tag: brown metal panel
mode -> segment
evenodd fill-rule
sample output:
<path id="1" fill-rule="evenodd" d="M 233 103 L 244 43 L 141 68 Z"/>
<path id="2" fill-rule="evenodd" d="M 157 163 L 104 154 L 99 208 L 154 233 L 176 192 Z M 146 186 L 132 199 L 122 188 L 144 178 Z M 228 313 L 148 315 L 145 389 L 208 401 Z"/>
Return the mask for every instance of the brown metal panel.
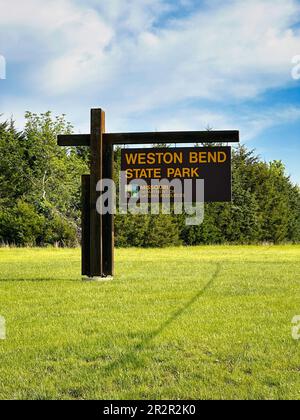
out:
<path id="1" fill-rule="evenodd" d="M 155 170 L 160 174 L 156 176 L 160 179 L 168 179 L 170 182 L 175 179 L 179 179 L 183 182 L 188 179 L 193 180 L 192 185 L 192 202 L 197 203 L 197 189 L 196 181 L 200 179 L 204 180 L 205 186 L 204 200 L 206 203 L 219 202 L 232 202 L 232 180 L 231 157 L 231 147 L 228 146 L 224 147 L 208 146 L 210 147 L 192 148 L 188 147 L 170 148 L 134 148 L 122 149 L 121 156 L 121 171 L 127 172 L 129 170 L 133 174 L 133 178 L 145 180 L 150 189 L 140 195 L 147 196 L 150 201 L 151 185 Z M 184 187 L 182 193 L 177 193 L 176 197 L 170 193 L 173 202 L 180 202 L 188 197 Z M 151 198 L 156 202 L 162 202 L 162 193 Z M 189 157 L 192 152 L 193 158 Z M 177 161 L 174 159 L 177 155 Z M 130 183 L 130 179 L 126 181 Z"/>
<path id="2" fill-rule="evenodd" d="M 90 277 L 91 273 L 90 266 L 90 175 L 83 175 L 82 178 L 82 242 L 82 275 Z"/>
<path id="3" fill-rule="evenodd" d="M 180 143 L 184 144 L 201 143 L 239 143 L 239 131 L 192 131 L 190 132 L 164 132 L 142 133 L 126 133 L 104 134 L 104 141 L 109 143 L 118 145 L 127 144 L 157 144 Z"/>
<path id="4" fill-rule="evenodd" d="M 102 237 L 103 233 L 102 228 L 102 216 L 97 212 L 96 205 L 99 194 L 96 190 L 97 184 L 102 178 L 103 170 L 102 172 L 103 164 L 103 146 L 102 148 L 103 134 L 105 131 L 105 113 L 100 109 L 91 109 L 91 167 L 90 190 L 90 245 L 91 267 L 91 277 L 104 277 L 103 264 L 103 248 Z"/>

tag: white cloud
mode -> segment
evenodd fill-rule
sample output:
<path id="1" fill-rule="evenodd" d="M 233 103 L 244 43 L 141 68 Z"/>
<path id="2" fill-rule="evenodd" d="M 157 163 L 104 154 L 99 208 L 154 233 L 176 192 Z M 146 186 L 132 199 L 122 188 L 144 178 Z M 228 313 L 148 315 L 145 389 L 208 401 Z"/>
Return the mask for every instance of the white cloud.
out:
<path id="1" fill-rule="evenodd" d="M 241 109 L 238 115 L 234 112 L 220 109 L 220 112 L 216 108 L 209 110 L 204 106 L 198 107 L 199 106 L 178 109 L 174 112 L 169 111 L 149 117 L 149 130 L 166 131 L 205 130 L 208 126 L 215 130 L 234 130 L 239 129 L 242 143 L 248 142 L 257 138 L 266 130 L 273 127 L 294 123 L 300 120 L 300 107 L 294 106 L 284 106 L 268 107 L 264 109 L 255 110 L 255 108 L 249 108 Z M 134 124 L 138 127 L 138 121 Z"/>
<path id="2" fill-rule="evenodd" d="M 87 4 L 92 4 L 98 10 L 99 14 L 111 23 L 117 33 L 126 33 L 133 36 L 152 27 L 157 17 L 171 8 L 166 1 L 162 0 L 119 0 L 101 1 L 97 0 L 91 1 L 88 0 Z"/>
<path id="3" fill-rule="evenodd" d="M 158 105 L 168 105 L 188 98 L 203 98 L 216 100 L 245 99 L 253 98 L 269 89 L 285 85 L 290 82 L 290 61 L 295 52 L 300 50 L 300 42 L 299 33 L 293 32 L 290 28 L 299 12 L 298 4 L 293 1 L 252 1 L 250 2 L 234 2 L 215 11 L 201 12 L 185 20 L 175 22 L 168 28 L 152 34 L 147 31 L 139 34 L 136 43 L 122 45 L 126 52 L 121 69 L 125 68 L 131 77 L 130 88 L 135 92 L 138 99 L 132 107 L 138 109 L 150 109 Z M 127 89 L 120 86 L 120 95 L 126 95 Z M 126 74 L 120 71 L 120 78 L 126 80 Z"/>
<path id="4" fill-rule="evenodd" d="M 300 52 L 300 32 L 292 27 L 300 17 L 299 3 L 295 0 L 238 0 L 206 2 L 206 7 L 182 18 L 174 17 L 157 25 L 167 11 L 178 8 L 176 1 L 156 0 L 88 0 L 84 2 L 77 0 L 10 0 L 0 0 L 0 47 L 11 62 L 25 64 L 23 80 L 29 96 L 18 95 L 19 110 L 24 100 L 24 111 L 31 104 L 44 102 L 46 109 L 52 107 L 57 112 L 62 109 L 80 125 L 89 113 L 82 110 L 101 105 L 109 110 L 113 126 L 119 127 L 120 123 L 127 127 L 141 115 L 146 126 L 154 125 L 158 128 L 184 127 L 192 128 L 197 124 L 208 123 L 225 129 L 231 122 L 224 104 L 250 100 L 270 89 L 285 86 L 291 83 L 291 58 Z M 204 100 L 218 102 L 221 112 L 202 112 Z M 14 98 L 11 94 L 9 100 L 2 99 L 3 105 L 9 112 L 15 112 L 7 106 L 13 106 Z M 169 116 L 165 121 L 159 118 L 159 109 L 168 111 Z M 188 104 L 198 102 L 202 103 L 200 108 Z M 192 3 L 188 0 L 180 3 L 190 7 Z M 156 124 L 151 116 L 155 114 Z M 237 118 L 233 128 L 239 123 Z"/>
<path id="5" fill-rule="evenodd" d="M 110 64 L 106 59 L 105 49 L 109 46 L 113 36 L 113 30 L 101 20 L 97 14 L 91 10 L 86 11 L 76 14 L 70 22 L 61 29 L 63 39 L 66 47 L 58 56 L 47 62 L 45 66 L 39 69 L 39 74 L 35 76 L 45 90 L 49 93 L 56 92 L 60 94 L 67 93 L 75 87 L 79 88 L 83 85 L 97 82 L 99 89 L 109 74 L 105 70 L 109 69 Z"/>
<path id="6" fill-rule="evenodd" d="M 53 95 L 65 94 L 80 86 L 87 87 L 99 82 L 98 89 L 104 89 L 103 82 L 107 84 L 107 89 L 117 85 L 121 95 L 127 95 L 134 91 L 142 100 L 137 101 L 137 107 L 152 107 L 157 101 L 167 103 L 193 97 L 218 99 L 224 94 L 239 98 L 251 98 L 269 88 L 276 87 L 288 82 L 290 77 L 290 59 L 300 48 L 299 34 L 290 28 L 299 16 L 299 4 L 293 0 L 270 0 L 230 1 L 213 10 L 201 11 L 185 19 L 171 21 L 162 29 L 155 28 L 154 23 L 168 6 L 163 0 L 117 0 L 89 2 L 84 6 L 70 0 L 53 0 L 46 2 L 39 0 L 11 0 L 0 0 L 1 11 L 0 22 L 3 30 L 17 29 L 19 36 L 31 30 L 39 45 L 33 44 L 33 48 L 50 50 L 49 58 L 35 69 L 35 76 L 46 93 Z"/>
<path id="7" fill-rule="evenodd" d="M 247 115 L 242 116 L 240 122 L 240 126 L 243 133 L 242 140 L 244 141 L 248 141 L 256 138 L 267 129 L 278 126 L 288 124 L 294 123 L 300 120 L 300 107 L 292 106 L 287 106 L 283 107 L 279 107 L 271 108 L 267 109 L 262 112 L 252 112 Z"/>

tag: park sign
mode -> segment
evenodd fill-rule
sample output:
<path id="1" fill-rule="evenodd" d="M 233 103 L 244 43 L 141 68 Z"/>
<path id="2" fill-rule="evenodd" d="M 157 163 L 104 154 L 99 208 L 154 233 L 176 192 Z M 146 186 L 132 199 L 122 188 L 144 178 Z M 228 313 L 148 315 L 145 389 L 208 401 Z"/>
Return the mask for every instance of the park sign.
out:
<path id="1" fill-rule="evenodd" d="M 126 174 L 127 190 L 127 198 L 131 197 L 132 193 L 138 193 L 142 200 L 145 196 L 155 198 L 161 202 L 164 195 L 170 196 L 173 201 L 183 201 L 184 197 L 184 190 L 183 188 L 181 196 L 175 195 L 170 184 L 157 187 L 155 180 L 166 180 L 171 181 L 175 179 L 180 180 L 183 184 L 185 180 L 192 180 L 192 196 L 191 201 L 197 202 L 197 185 L 196 180 L 204 180 L 204 202 L 230 202 L 232 198 L 231 177 L 231 147 L 198 147 L 196 148 L 164 148 L 142 149 L 123 149 L 121 153 L 121 170 Z M 148 186 L 135 187 L 134 182 L 137 180 L 144 180 Z"/>
<path id="2" fill-rule="evenodd" d="M 68 147 L 85 146 L 90 148 L 90 174 L 82 175 L 82 275 L 91 278 L 100 278 L 113 276 L 114 272 L 114 214 L 97 212 L 97 203 L 102 194 L 97 188 L 99 183 L 106 179 L 113 179 L 114 159 L 114 146 L 136 145 L 173 144 L 187 145 L 196 144 L 239 143 L 239 131 L 198 131 L 176 132 L 120 133 L 105 133 L 105 112 L 101 109 L 91 109 L 91 127 L 90 134 L 71 134 L 58 136 L 58 145 Z M 190 162 L 188 152 L 182 151 L 182 164 L 180 157 L 177 169 L 189 169 L 194 172 L 179 172 L 169 173 L 170 177 L 187 178 L 187 175 L 203 177 L 207 183 L 205 187 L 207 200 L 217 199 L 221 201 L 228 201 L 231 195 L 230 180 L 230 148 L 217 148 L 213 147 L 209 149 L 203 148 L 190 150 L 198 153 L 205 152 L 207 157 L 198 154 L 197 160 Z M 171 164 L 162 163 L 158 165 L 163 170 Z M 149 164 L 149 157 L 144 166 L 154 166 L 150 158 Z"/>

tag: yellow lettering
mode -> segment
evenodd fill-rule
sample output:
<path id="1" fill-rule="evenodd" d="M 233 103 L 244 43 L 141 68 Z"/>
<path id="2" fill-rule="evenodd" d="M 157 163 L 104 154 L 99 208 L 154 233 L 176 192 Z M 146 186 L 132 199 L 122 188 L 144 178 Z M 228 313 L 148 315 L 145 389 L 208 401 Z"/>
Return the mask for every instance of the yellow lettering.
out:
<path id="1" fill-rule="evenodd" d="M 225 152 L 218 152 L 218 161 L 219 163 L 223 163 L 227 161 L 227 156 Z"/>
<path id="2" fill-rule="evenodd" d="M 178 163 L 183 164 L 183 155 L 181 151 L 180 154 L 176 152 L 174 155 L 174 163 Z"/>
<path id="3" fill-rule="evenodd" d="M 172 163 L 173 161 L 173 156 L 172 154 L 168 152 L 169 153 L 165 153 L 164 158 L 164 163 L 167 164 L 167 165 Z"/>
<path id="4" fill-rule="evenodd" d="M 126 154 L 126 160 L 128 165 L 132 165 L 131 164 L 135 165 L 137 161 L 137 154 L 134 154 L 130 153 L 132 154 Z"/>
<path id="5" fill-rule="evenodd" d="M 126 174 L 127 179 L 133 179 L 133 171 L 131 169 L 127 169 Z"/>
<path id="6" fill-rule="evenodd" d="M 195 164 L 198 163 L 198 153 L 196 152 L 190 152 L 190 156 L 189 160 L 191 164 Z"/>
<path id="7" fill-rule="evenodd" d="M 202 163 L 203 164 L 207 163 L 207 156 L 206 152 L 200 152 L 199 155 L 199 163 Z"/>
<path id="8" fill-rule="evenodd" d="M 154 178 L 156 179 L 160 179 L 162 176 L 161 169 L 154 169 Z"/>
<path id="9" fill-rule="evenodd" d="M 167 173 L 167 178 L 173 178 L 175 173 L 175 169 L 173 168 L 168 168 Z"/>
<path id="10" fill-rule="evenodd" d="M 159 153 L 157 153 L 158 164 L 161 164 L 162 163 L 163 153 L 161 152 Z"/>
<path id="11" fill-rule="evenodd" d="M 150 165 L 154 165 L 155 163 L 155 155 L 154 153 L 150 153 L 148 154 L 147 163 Z"/>
<path id="12" fill-rule="evenodd" d="M 145 165 L 146 163 L 146 154 L 144 153 L 140 153 L 138 156 L 138 163 L 141 165 Z"/>
<path id="13" fill-rule="evenodd" d="M 199 177 L 199 171 L 198 173 L 199 168 L 192 168 L 191 173 L 191 178 L 197 177 L 198 179 Z"/>
<path id="14" fill-rule="evenodd" d="M 190 169 L 188 168 L 183 168 L 182 173 L 182 177 L 185 178 L 189 178 L 190 176 Z"/>
<path id="15" fill-rule="evenodd" d="M 181 171 L 178 167 L 175 171 L 174 177 L 177 178 L 181 177 Z"/>
<path id="16" fill-rule="evenodd" d="M 215 152 L 209 152 L 208 155 L 208 163 L 214 162 L 212 163 L 217 163 L 217 153 Z"/>
<path id="17" fill-rule="evenodd" d="M 147 171 L 144 169 L 143 168 L 140 172 L 140 174 L 139 178 L 147 178 Z"/>

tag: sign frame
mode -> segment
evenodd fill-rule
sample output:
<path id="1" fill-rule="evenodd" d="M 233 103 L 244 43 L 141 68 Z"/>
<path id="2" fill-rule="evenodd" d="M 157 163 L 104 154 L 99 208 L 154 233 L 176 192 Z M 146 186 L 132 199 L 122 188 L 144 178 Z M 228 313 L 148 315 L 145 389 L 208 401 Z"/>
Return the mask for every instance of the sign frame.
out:
<path id="1" fill-rule="evenodd" d="M 86 146 L 91 148 L 91 156 L 90 175 L 83 175 L 82 180 L 82 275 L 92 279 L 114 277 L 114 216 L 109 214 L 105 215 L 97 214 L 96 203 L 100 194 L 96 189 L 97 183 L 101 180 L 107 178 L 113 179 L 114 155 L 114 145 L 142 145 L 165 144 L 187 144 L 200 143 L 207 144 L 228 143 L 240 143 L 239 131 L 198 131 L 176 132 L 130 133 L 105 133 L 105 113 L 101 108 L 91 109 L 91 134 L 79 134 L 59 135 L 57 140 L 59 146 L 66 147 Z"/>

